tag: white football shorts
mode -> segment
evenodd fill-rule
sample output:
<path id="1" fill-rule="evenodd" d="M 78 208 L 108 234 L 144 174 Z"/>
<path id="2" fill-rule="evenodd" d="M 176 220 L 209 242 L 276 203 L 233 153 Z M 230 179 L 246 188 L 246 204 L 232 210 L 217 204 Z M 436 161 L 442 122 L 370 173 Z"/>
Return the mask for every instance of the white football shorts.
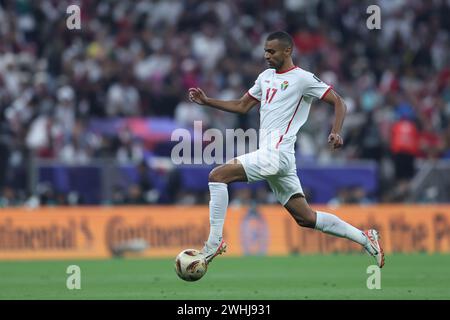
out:
<path id="1" fill-rule="evenodd" d="M 295 158 L 295 154 L 276 150 L 262 148 L 252 152 L 236 157 L 240 161 L 244 168 L 249 183 L 262 180 L 266 180 L 274 193 L 278 201 L 284 206 L 293 195 L 299 193 L 304 195 L 297 173 Z"/>

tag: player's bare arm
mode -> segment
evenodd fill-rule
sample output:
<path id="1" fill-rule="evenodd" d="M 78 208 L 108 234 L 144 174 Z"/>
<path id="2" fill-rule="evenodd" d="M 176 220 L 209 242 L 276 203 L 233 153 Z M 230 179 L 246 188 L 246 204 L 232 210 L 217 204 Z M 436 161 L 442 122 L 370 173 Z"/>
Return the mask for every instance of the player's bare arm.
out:
<path id="1" fill-rule="evenodd" d="M 336 93 L 332 88 L 325 95 L 325 96 L 321 99 L 330 104 L 335 106 L 335 118 L 333 126 L 330 134 L 328 138 L 328 143 L 335 149 L 342 147 L 343 143 L 343 138 L 342 140 L 341 133 L 343 124 L 347 108 L 344 101 L 340 95 Z"/>
<path id="2" fill-rule="evenodd" d="M 245 94 L 238 100 L 229 100 L 227 101 L 210 98 L 206 95 L 202 89 L 198 88 L 189 88 L 189 97 L 190 101 L 194 102 L 200 105 L 205 105 L 221 110 L 234 113 L 239 113 L 244 114 L 248 112 L 252 107 L 259 102 L 247 94 Z"/>

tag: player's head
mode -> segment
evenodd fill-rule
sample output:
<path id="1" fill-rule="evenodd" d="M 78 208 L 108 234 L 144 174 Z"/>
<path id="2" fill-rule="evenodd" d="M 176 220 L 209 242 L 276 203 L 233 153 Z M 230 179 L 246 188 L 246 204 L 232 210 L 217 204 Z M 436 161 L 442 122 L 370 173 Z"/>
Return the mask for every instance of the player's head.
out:
<path id="1" fill-rule="evenodd" d="M 291 36 L 287 33 L 283 31 L 277 31 L 268 35 L 266 40 L 264 49 L 265 53 L 264 56 L 270 67 L 277 69 L 281 68 L 285 62 L 286 59 L 291 59 L 292 52 L 293 48 L 293 41 Z"/>

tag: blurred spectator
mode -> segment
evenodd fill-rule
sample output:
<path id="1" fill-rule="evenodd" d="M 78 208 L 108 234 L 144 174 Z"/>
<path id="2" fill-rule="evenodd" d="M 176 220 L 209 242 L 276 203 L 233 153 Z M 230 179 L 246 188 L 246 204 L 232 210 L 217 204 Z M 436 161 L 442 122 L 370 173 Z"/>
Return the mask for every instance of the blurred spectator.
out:
<path id="1" fill-rule="evenodd" d="M 6 180 L 6 174 L 8 170 L 9 164 L 9 159 L 10 153 L 8 145 L 4 142 L 0 140 L 0 190 L 4 187 Z"/>
<path id="2" fill-rule="evenodd" d="M 76 117 L 75 103 L 74 98 L 75 100 L 75 94 L 72 88 L 68 86 L 66 86 L 59 89 L 57 93 L 57 97 L 58 101 L 56 105 L 55 114 L 55 120 L 67 131 L 72 132 Z"/>
<path id="3" fill-rule="evenodd" d="M 132 184 L 128 186 L 127 193 L 125 200 L 124 199 L 125 204 L 134 205 L 141 205 L 146 204 L 146 201 L 144 196 L 143 191 L 140 186 L 141 185 L 136 184 Z"/>
<path id="4" fill-rule="evenodd" d="M 443 158 L 448 159 L 450 159 L 450 126 L 445 130 L 444 137 L 444 145 Z"/>
<path id="5" fill-rule="evenodd" d="M 56 156 L 55 152 L 58 148 L 62 141 L 64 133 L 64 129 L 55 119 L 53 115 L 44 113 L 40 115 L 31 123 L 30 128 L 26 137 L 26 144 L 29 149 L 34 151 L 38 157 L 47 158 L 53 158 Z"/>
<path id="6" fill-rule="evenodd" d="M 415 159 L 418 154 L 420 140 L 419 131 L 412 119 L 414 115 L 411 107 L 407 104 L 403 104 L 398 107 L 397 112 L 399 120 L 394 123 L 392 127 L 391 142 L 390 148 L 393 156 L 395 167 L 395 175 L 398 180 L 408 180 L 412 178 L 415 172 L 414 163 Z"/>
<path id="7" fill-rule="evenodd" d="M 138 163 L 142 161 L 144 157 L 144 151 L 143 146 L 139 139 L 134 137 L 129 128 L 123 128 L 118 134 L 119 146 L 116 153 L 116 160 L 120 163 L 127 163 L 131 162 Z"/>
<path id="8" fill-rule="evenodd" d="M 87 164 L 92 158 L 94 148 L 100 143 L 97 138 L 93 133 L 87 131 L 84 122 L 80 120 L 78 120 L 73 124 L 71 132 L 66 132 L 66 137 L 65 135 L 63 145 L 61 148 L 58 155 L 59 159 L 66 163 L 75 164 Z"/>
<path id="9" fill-rule="evenodd" d="M 107 95 L 107 108 L 106 112 L 108 116 L 137 116 L 141 114 L 140 105 L 140 99 L 138 90 L 131 84 L 129 77 L 125 75 L 120 82 L 113 84 L 109 89 Z"/>
<path id="10" fill-rule="evenodd" d="M 384 153 L 384 147 L 380 131 L 378 127 L 378 124 L 374 118 L 373 112 L 369 112 L 365 121 L 361 128 L 357 131 L 357 135 L 355 138 L 355 145 L 358 146 L 359 150 L 357 157 L 358 158 L 374 160 L 378 163 L 380 162 Z"/>
<path id="11" fill-rule="evenodd" d="M 367 195 L 365 189 L 360 186 L 350 186 L 348 187 L 340 188 L 337 192 L 336 196 L 329 200 L 327 204 L 333 206 L 337 206 L 345 204 L 360 204 L 360 205 L 373 203 L 372 202 Z"/>
<path id="12" fill-rule="evenodd" d="M 43 206 L 53 206 L 59 204 L 65 204 L 60 202 L 63 198 L 54 190 L 52 185 L 48 183 L 42 183 L 37 186 L 37 193 L 39 197 L 39 204 Z"/>
<path id="13" fill-rule="evenodd" d="M 197 204 L 197 196 L 194 192 L 182 189 L 177 195 L 175 204 L 182 205 L 192 205 Z"/>
<path id="14" fill-rule="evenodd" d="M 144 199 L 146 203 L 156 203 L 160 196 L 159 192 L 154 186 L 150 172 L 150 169 L 146 161 L 141 161 L 137 166 L 138 180 L 137 184 L 142 192 Z"/>
<path id="15" fill-rule="evenodd" d="M 250 205 L 250 204 L 252 200 L 252 191 L 250 187 L 241 187 L 243 188 L 236 189 L 231 201 L 230 202 L 230 207 L 239 207 L 246 206 Z"/>
<path id="16" fill-rule="evenodd" d="M 420 152 L 419 156 L 424 158 L 431 159 L 436 159 L 440 158 L 443 152 L 445 147 L 444 143 L 444 139 L 439 133 L 432 125 L 430 122 L 423 122 L 423 129 L 420 133 Z"/>
<path id="17" fill-rule="evenodd" d="M 175 119 L 178 124 L 182 127 L 192 128 L 194 125 L 194 121 L 202 121 L 202 127 L 206 129 L 210 127 L 210 120 L 205 108 L 199 108 L 197 104 L 190 102 L 185 99 L 179 103 L 176 107 L 175 112 Z"/>
<path id="18" fill-rule="evenodd" d="M 20 204 L 20 201 L 18 201 L 18 197 L 16 195 L 16 191 L 12 188 L 8 186 L 6 186 L 2 188 L 0 195 L 0 207 L 7 207 L 16 206 Z"/>
<path id="19" fill-rule="evenodd" d="M 126 195 L 122 187 L 119 186 L 115 186 L 112 191 L 112 195 L 111 202 L 112 205 L 122 205 L 126 203 Z"/>
<path id="20" fill-rule="evenodd" d="M 266 204 L 273 204 L 278 203 L 278 201 L 272 191 L 268 189 L 268 185 L 264 184 L 256 189 L 255 199 L 257 203 Z"/>
<path id="21" fill-rule="evenodd" d="M 350 189 L 350 198 L 348 202 L 348 203 L 353 204 L 358 204 L 362 205 L 367 204 L 373 203 L 372 202 L 367 195 L 365 189 L 360 186 L 355 186 L 351 188 Z"/>
<path id="22" fill-rule="evenodd" d="M 202 63 L 202 66 L 206 71 L 211 70 L 216 67 L 217 63 L 223 56 L 226 52 L 225 44 L 224 40 L 217 31 L 218 31 L 213 24 L 208 23 L 204 23 L 199 31 L 193 34 L 192 39 L 192 45 L 193 55 L 199 59 Z"/>
<path id="23" fill-rule="evenodd" d="M 336 196 L 329 200 L 327 204 L 333 206 L 338 206 L 340 205 L 349 203 L 350 196 L 350 192 L 349 188 L 345 187 L 346 188 L 341 188 L 337 191 Z"/>

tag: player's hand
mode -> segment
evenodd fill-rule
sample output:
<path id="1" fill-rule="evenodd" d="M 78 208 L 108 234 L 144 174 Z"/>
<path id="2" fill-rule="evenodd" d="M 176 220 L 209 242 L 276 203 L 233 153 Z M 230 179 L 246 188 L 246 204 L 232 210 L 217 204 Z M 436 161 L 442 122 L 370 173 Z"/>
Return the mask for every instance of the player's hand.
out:
<path id="1" fill-rule="evenodd" d="M 334 148 L 332 149 L 337 149 L 343 146 L 343 140 L 341 136 L 337 133 L 331 133 L 328 138 L 328 143 Z"/>
<path id="2" fill-rule="evenodd" d="M 190 101 L 201 105 L 205 105 L 206 103 L 207 97 L 203 90 L 199 88 L 189 88 L 189 99 Z"/>

